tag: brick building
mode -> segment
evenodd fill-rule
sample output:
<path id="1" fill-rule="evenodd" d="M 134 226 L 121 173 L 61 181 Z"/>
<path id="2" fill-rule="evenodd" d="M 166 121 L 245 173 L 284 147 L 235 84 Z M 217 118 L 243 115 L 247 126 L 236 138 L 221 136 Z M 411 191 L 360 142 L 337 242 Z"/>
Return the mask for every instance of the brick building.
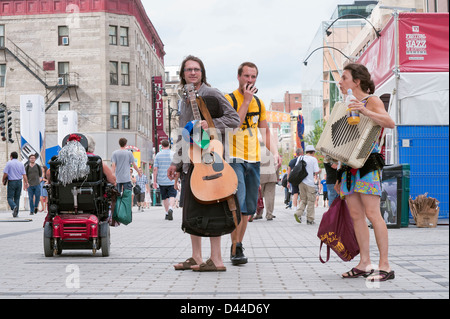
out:
<path id="1" fill-rule="evenodd" d="M 20 95 L 37 94 L 45 96 L 46 118 L 45 149 L 57 144 L 57 114 L 59 110 L 76 110 L 78 117 L 78 131 L 92 135 L 96 142 L 96 153 L 108 162 L 113 151 L 118 148 L 118 138 L 127 137 L 129 144 L 141 150 L 141 163 L 146 169 L 151 160 L 153 144 L 152 139 L 152 76 L 164 76 L 164 45 L 146 13 L 140 0 L 44 0 L 12 1 L 0 0 L 0 102 L 5 103 L 12 112 L 15 144 L 0 143 L 0 170 L 9 158 L 8 153 L 14 150 L 19 151 L 20 131 Z"/>

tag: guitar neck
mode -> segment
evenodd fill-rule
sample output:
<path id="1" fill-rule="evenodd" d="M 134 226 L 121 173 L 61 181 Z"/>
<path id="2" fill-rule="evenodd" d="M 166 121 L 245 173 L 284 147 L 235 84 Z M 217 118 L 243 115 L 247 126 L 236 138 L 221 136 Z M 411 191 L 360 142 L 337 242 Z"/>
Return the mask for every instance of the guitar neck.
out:
<path id="1" fill-rule="evenodd" d="M 196 101 L 196 99 L 191 97 L 190 100 L 190 102 L 193 114 L 195 120 L 200 121 L 201 121 L 201 116 L 198 105 Z"/>

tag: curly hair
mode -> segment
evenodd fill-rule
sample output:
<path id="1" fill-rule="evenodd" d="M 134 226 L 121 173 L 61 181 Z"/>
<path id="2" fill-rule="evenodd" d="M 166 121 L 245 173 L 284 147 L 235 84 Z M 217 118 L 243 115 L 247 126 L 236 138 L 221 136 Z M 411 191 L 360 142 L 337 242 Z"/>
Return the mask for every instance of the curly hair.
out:
<path id="1" fill-rule="evenodd" d="M 347 70 L 351 72 L 354 83 L 358 78 L 360 81 L 360 85 L 362 90 L 367 93 L 372 95 L 375 91 L 375 85 L 368 70 L 364 65 L 357 63 L 350 63 L 344 67 L 344 70 Z"/>

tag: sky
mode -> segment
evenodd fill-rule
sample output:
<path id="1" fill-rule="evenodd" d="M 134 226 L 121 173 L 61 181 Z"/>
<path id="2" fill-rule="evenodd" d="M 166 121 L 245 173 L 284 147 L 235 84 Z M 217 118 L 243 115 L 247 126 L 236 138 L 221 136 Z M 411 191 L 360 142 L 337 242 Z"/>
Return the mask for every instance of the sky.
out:
<path id="1" fill-rule="evenodd" d="M 352 0 L 203 0 L 141 0 L 148 15 L 164 44 L 166 53 L 165 66 L 179 66 L 184 58 L 191 54 L 199 57 L 205 64 L 207 79 L 211 85 L 226 93 L 234 91 L 237 87 L 237 68 L 242 62 L 249 61 L 253 62 L 258 66 L 259 74 L 256 85 L 259 90 L 258 95 L 269 108 L 271 101 L 282 102 L 286 91 L 293 93 L 301 93 L 301 68 L 305 68 L 302 62 L 307 56 L 312 41 L 320 26 L 321 21 L 329 20 L 337 5 L 353 3 Z"/>

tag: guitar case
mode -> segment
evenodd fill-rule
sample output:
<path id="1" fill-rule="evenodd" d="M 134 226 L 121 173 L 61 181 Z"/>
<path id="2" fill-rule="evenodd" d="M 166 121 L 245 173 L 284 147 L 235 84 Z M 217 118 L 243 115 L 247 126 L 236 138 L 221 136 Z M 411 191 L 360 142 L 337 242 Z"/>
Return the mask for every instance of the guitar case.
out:
<path id="1" fill-rule="evenodd" d="M 183 231 L 192 235 L 203 237 L 217 237 L 231 233 L 240 222 L 241 216 L 238 200 L 236 194 L 228 201 L 223 201 L 218 203 L 208 204 L 202 204 L 197 201 L 191 191 L 190 184 L 190 180 L 194 167 L 191 163 L 187 173 L 182 180 L 182 189 L 180 201 L 183 208 L 183 218 L 181 227 Z M 209 96 L 202 97 L 211 118 L 217 118 L 223 116 L 223 111 L 216 97 Z M 233 213 L 228 202 L 234 200 L 235 213 Z M 202 119 L 205 119 L 202 112 L 201 111 Z M 235 216 L 237 221 L 233 220 Z"/>
<path id="2" fill-rule="evenodd" d="M 231 233 L 235 228 L 235 222 L 227 201 L 206 205 L 198 202 L 194 197 L 190 188 L 190 179 L 195 165 L 190 165 L 188 172 L 183 180 L 182 187 L 183 191 L 181 200 L 183 209 L 183 218 L 181 227 L 183 231 L 192 235 L 203 237 L 216 237 Z M 236 210 L 237 224 L 240 223 L 241 212 L 240 211 L 237 196 L 233 195 L 236 205 Z"/>

